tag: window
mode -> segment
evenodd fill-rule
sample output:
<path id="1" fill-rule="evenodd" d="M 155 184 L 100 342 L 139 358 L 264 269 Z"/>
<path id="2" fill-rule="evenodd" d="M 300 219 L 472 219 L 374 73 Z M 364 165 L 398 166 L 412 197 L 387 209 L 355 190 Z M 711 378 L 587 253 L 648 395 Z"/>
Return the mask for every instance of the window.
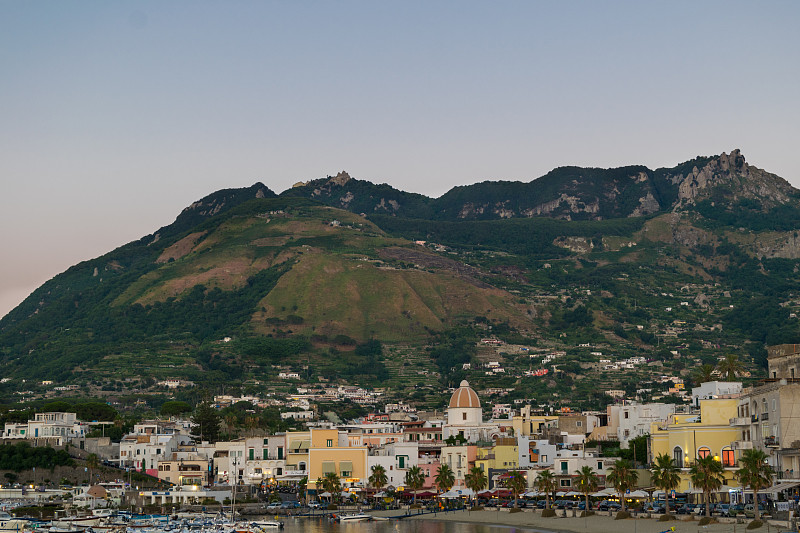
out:
<path id="1" fill-rule="evenodd" d="M 680 468 L 684 468 L 684 455 L 682 449 L 677 445 L 673 450 L 673 459 L 676 467 Z"/>
<path id="2" fill-rule="evenodd" d="M 254 460 L 254 450 L 253 448 L 249 448 L 249 457 L 248 455 L 249 460 Z"/>
<path id="3" fill-rule="evenodd" d="M 283 469 L 281 468 L 277 468 L 276 471 L 276 475 L 279 476 L 283 474 Z"/>
<path id="4" fill-rule="evenodd" d="M 561 471 L 564 472 L 568 471 L 568 462 L 566 461 L 562 461 L 561 464 Z"/>
<path id="5" fill-rule="evenodd" d="M 262 459 L 269 459 L 269 452 L 268 448 L 263 448 L 262 451 Z"/>
<path id="6" fill-rule="evenodd" d="M 269 439 L 265 438 L 263 440 L 263 445 L 267 446 L 268 444 L 268 440 Z"/>
<path id="7" fill-rule="evenodd" d="M 598 470 L 602 470 L 603 468 L 603 463 L 602 461 L 598 461 L 597 464 L 597 468 Z"/>
<path id="8" fill-rule="evenodd" d="M 576 421 L 576 426 L 578 427 L 582 427 L 582 421 Z"/>
<path id="9" fill-rule="evenodd" d="M 284 459 L 284 454 L 283 447 L 278 447 L 277 453 L 278 457 L 277 456 L 278 460 Z"/>
<path id="10" fill-rule="evenodd" d="M 546 463 L 547 461 L 547 455 L 542 455 L 541 457 L 541 461 L 542 463 Z"/>
<path id="11" fill-rule="evenodd" d="M 331 439 L 327 439 L 326 444 L 327 447 L 332 447 L 333 445 L 333 440 Z"/>
<path id="12" fill-rule="evenodd" d="M 560 486 L 563 487 L 570 487 L 571 485 L 571 480 L 569 479 L 560 479 Z"/>
<path id="13" fill-rule="evenodd" d="M 736 467 L 736 462 L 735 455 L 733 450 L 729 448 L 724 448 L 722 451 L 722 460 L 723 466 L 728 467 Z"/>
<path id="14" fill-rule="evenodd" d="M 629 418 L 629 413 L 628 411 L 624 411 L 624 418 L 627 419 Z"/>
<path id="15" fill-rule="evenodd" d="M 405 468 L 405 464 L 407 457 L 405 456 L 399 455 L 401 456 L 397 456 L 398 464 L 398 468 L 403 469 L 401 468 Z"/>
<path id="16" fill-rule="evenodd" d="M 773 399 L 772 404 L 772 409 L 774 413 L 776 411 L 777 401 L 776 399 Z"/>
<path id="17" fill-rule="evenodd" d="M 711 452 L 709 448 L 705 447 L 701 447 L 698 451 L 698 457 L 702 459 L 703 459 L 711 455 Z"/>
<path id="18" fill-rule="evenodd" d="M 467 413 L 463 412 L 465 413 L 462 413 L 462 420 L 466 421 L 467 419 Z"/>

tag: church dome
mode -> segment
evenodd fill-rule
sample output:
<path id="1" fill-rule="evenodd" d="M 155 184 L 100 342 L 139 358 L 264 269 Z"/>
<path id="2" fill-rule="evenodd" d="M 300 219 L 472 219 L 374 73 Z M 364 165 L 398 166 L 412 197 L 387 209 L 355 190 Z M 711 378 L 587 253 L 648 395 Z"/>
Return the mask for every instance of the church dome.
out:
<path id="1" fill-rule="evenodd" d="M 451 397 L 448 408 L 480 408 L 480 402 L 477 393 L 471 388 L 466 380 L 463 380 L 455 391 Z"/>

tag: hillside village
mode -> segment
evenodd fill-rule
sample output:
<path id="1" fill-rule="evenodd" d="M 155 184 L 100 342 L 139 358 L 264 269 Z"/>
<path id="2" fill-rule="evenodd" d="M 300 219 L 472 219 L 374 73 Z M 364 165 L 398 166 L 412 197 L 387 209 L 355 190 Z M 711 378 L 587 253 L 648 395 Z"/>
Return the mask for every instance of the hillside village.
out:
<path id="1" fill-rule="evenodd" d="M 539 402 L 489 403 L 464 379 L 457 388 L 442 392 L 449 398 L 445 412 L 420 411 L 405 402 L 382 403 L 382 393 L 353 387 L 300 388 L 282 401 L 287 410 L 280 415 L 302 424 L 302 428 L 273 434 L 254 432 L 235 440 L 213 441 L 202 438 L 204 429 L 186 418 L 142 420 L 117 443 L 106 437 L 87 437 L 95 423 L 80 420 L 70 412 L 42 412 L 26 423 L 6 423 L 2 437 L 3 443 L 30 442 L 36 446 L 73 447 L 99 456 L 105 464 L 150 475 L 172 485 L 169 491 L 141 492 L 142 502 L 156 504 L 184 503 L 226 496 L 217 486 L 238 484 L 256 491 L 281 486 L 306 487 L 311 495 L 322 492 L 319 482 L 328 475 L 335 474 L 344 492 L 360 496 L 371 492 L 370 473 L 380 466 L 386 473 L 385 491 L 404 492 L 409 470 L 417 466 L 425 479 L 419 490 L 437 492 L 436 475 L 445 464 L 453 472 L 453 489 L 469 494 L 466 478 L 475 466 L 487 475 L 487 491 L 504 491 L 504 479 L 512 472 L 522 472 L 531 491 L 540 472 L 551 471 L 560 492 L 576 491 L 577 470 L 588 465 L 598 476 L 600 490 L 608 486 L 605 475 L 620 455 L 629 456 L 641 471 L 637 486 L 654 491 L 647 468 L 659 454 L 672 458 L 680 471 L 679 493 L 695 494 L 688 468 L 698 459 L 712 457 L 724 467 L 724 485 L 717 491 L 720 501 L 744 501 L 745 495 L 735 476 L 744 450 L 763 450 L 774 473 L 771 487 L 762 492 L 774 500 L 797 497 L 800 479 L 800 345 L 777 345 L 769 348 L 768 378 L 746 388 L 738 381 L 708 381 L 687 391 L 670 379 L 669 385 L 687 399 L 680 403 L 638 402 L 623 391 L 606 390 L 613 399 L 604 411 L 574 411 L 568 407 L 555 408 Z M 357 420 L 339 420 L 334 413 L 317 413 L 315 401 L 345 398 L 375 408 Z M 258 409 L 274 404 L 277 398 L 219 396 L 210 405 L 214 409 L 244 401 Z M 537 354 L 556 362 L 560 354 Z M 489 362 L 486 367 L 490 373 L 501 367 Z M 628 360 L 620 364 L 641 365 L 645 362 Z M 604 361 L 600 365 L 613 367 L 615 363 Z"/>

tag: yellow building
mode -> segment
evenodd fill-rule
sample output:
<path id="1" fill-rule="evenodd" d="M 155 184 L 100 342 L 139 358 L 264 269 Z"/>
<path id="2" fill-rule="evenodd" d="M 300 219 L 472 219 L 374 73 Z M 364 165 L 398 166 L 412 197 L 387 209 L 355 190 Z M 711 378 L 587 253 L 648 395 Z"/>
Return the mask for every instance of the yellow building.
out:
<path id="1" fill-rule="evenodd" d="M 368 482 L 367 462 L 368 450 L 367 446 L 352 446 L 346 432 L 341 432 L 335 429 L 311 429 L 310 434 L 310 447 L 308 451 L 309 470 L 308 479 L 308 489 L 316 490 L 316 480 L 332 472 L 338 475 L 345 490 L 353 488 L 365 487 Z"/>
<path id="2" fill-rule="evenodd" d="M 491 448 L 478 448 L 475 464 L 485 472 L 492 470 L 517 469 L 519 465 L 519 452 L 518 443 L 516 438 L 498 438 L 495 443 Z"/>
<path id="3" fill-rule="evenodd" d="M 523 436 L 541 435 L 549 427 L 558 427 L 558 416 L 539 414 L 541 415 L 531 414 L 531 406 L 526 406 L 521 409 L 520 415 L 512 417 L 512 426 L 514 431 L 513 436 Z"/>
<path id="4" fill-rule="evenodd" d="M 652 424 L 650 436 L 650 460 L 661 454 L 665 454 L 673 458 L 677 466 L 681 468 L 681 482 L 678 491 L 683 492 L 692 489 L 689 468 L 695 459 L 710 456 L 717 458 L 725 468 L 725 485 L 738 488 L 738 482 L 734 481 L 734 474 L 737 469 L 738 458 L 731 444 L 739 438 L 737 428 L 730 426 L 730 419 L 737 416 L 738 399 L 710 399 L 700 401 L 700 414 L 673 414 L 666 425 Z"/>
<path id="5" fill-rule="evenodd" d="M 309 450 L 311 446 L 311 431 L 300 431 L 298 432 L 287 432 L 285 448 L 286 450 L 285 463 L 287 471 L 307 471 L 309 462 Z"/>

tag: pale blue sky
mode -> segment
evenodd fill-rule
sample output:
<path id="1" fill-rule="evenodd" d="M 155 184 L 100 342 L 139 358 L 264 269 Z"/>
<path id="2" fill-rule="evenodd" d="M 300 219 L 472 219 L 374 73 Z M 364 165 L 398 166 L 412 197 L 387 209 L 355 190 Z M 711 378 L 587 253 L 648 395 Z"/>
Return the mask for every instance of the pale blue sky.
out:
<path id="1" fill-rule="evenodd" d="M 800 185 L 797 144 L 800 134 L 800 2 L 621 2 L 466 2 L 386 2 L 18 1 L 0 0 L 0 248 L 0 316 L 37 286 L 78 261 L 94 257 L 170 223 L 183 207 L 214 190 L 262 181 L 279 193 L 296 182 L 347 170 L 354 176 L 437 197 L 453 186 L 489 179 L 531 180 L 560 165 L 609 166 L 636 164 L 671 166 L 692 157 L 741 148 L 749 162 Z"/>

